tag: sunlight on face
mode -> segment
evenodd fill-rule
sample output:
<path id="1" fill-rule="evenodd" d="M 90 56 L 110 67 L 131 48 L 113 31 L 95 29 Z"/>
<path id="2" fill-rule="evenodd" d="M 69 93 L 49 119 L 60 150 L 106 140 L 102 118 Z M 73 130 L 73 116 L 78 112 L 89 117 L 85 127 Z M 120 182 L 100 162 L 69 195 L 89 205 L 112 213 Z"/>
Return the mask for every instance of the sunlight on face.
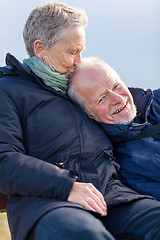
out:
<path id="1" fill-rule="evenodd" d="M 80 98 L 83 99 L 83 105 L 95 120 L 108 124 L 129 124 L 133 120 L 136 115 L 136 108 L 134 104 L 132 96 L 129 90 L 121 80 L 116 72 L 109 66 L 105 66 L 93 64 L 93 66 L 90 66 L 84 70 L 77 73 L 72 81 L 72 85 Z"/>
<path id="2" fill-rule="evenodd" d="M 58 41 L 50 48 L 45 50 L 45 54 L 44 56 L 45 60 L 44 63 L 49 66 L 55 69 L 55 71 L 61 74 L 65 74 L 67 78 L 72 72 L 73 72 L 75 68 L 81 61 L 81 53 L 85 47 L 85 32 L 84 27 L 78 26 L 74 26 L 66 31 L 63 37 L 63 38 Z"/>

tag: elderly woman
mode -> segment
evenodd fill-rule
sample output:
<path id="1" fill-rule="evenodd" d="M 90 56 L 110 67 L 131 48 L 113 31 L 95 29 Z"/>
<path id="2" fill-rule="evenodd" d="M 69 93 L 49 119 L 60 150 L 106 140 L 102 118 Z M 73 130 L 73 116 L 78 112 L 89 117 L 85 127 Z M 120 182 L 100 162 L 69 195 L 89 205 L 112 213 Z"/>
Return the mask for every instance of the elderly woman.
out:
<path id="1" fill-rule="evenodd" d="M 87 117 L 82 111 L 79 106 L 71 101 L 66 94 L 69 76 L 81 61 L 81 53 L 85 46 L 85 33 L 84 29 L 87 23 L 87 18 L 84 11 L 75 9 L 59 3 L 49 3 L 32 10 L 24 28 L 24 39 L 29 58 L 22 64 L 8 53 L 6 61 L 7 66 L 0 68 L 0 185 L 0 192 L 8 194 L 7 211 L 12 240 L 48 240 L 52 239 L 61 240 L 89 240 L 111 240 L 115 239 L 111 234 L 117 236 L 121 235 L 124 240 L 129 236 L 142 237 L 146 239 L 160 239 L 160 213 L 160 204 L 145 196 L 140 195 L 123 185 L 117 178 L 117 171 L 118 167 L 112 155 L 112 146 L 109 140 L 97 123 Z M 108 216 L 106 212 L 106 202 L 108 206 Z"/>

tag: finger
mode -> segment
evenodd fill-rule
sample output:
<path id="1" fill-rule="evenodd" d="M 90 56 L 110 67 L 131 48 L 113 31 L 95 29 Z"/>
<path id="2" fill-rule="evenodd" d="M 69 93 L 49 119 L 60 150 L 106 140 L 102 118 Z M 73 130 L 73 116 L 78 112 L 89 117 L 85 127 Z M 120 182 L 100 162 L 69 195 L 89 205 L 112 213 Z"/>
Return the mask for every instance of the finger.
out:
<path id="1" fill-rule="evenodd" d="M 97 190 L 93 184 L 89 183 L 89 186 L 91 191 L 94 195 L 96 197 L 92 197 L 89 193 L 89 196 L 91 196 L 91 198 L 95 199 L 95 201 L 99 202 L 97 203 L 101 205 L 102 203 L 103 207 L 101 207 L 107 209 L 107 205 L 105 201 L 103 196 L 99 190 Z"/>
<path id="2" fill-rule="evenodd" d="M 108 214 L 107 213 L 107 205 L 105 204 L 104 206 L 103 202 L 97 195 L 93 194 L 91 199 L 93 200 L 96 205 L 100 208 L 104 215 Z"/>
<path id="3" fill-rule="evenodd" d="M 83 200 L 81 203 L 81 207 L 82 205 L 85 209 L 89 210 L 100 213 L 101 214 L 100 210 L 99 212 L 94 209 L 88 202 L 85 201 L 87 200 Z"/>
<path id="4" fill-rule="evenodd" d="M 93 184 L 93 190 L 92 190 L 94 194 L 98 197 L 105 208 L 107 208 L 107 205 L 105 201 L 103 196 L 100 191 L 97 190 L 94 186 Z M 96 199 L 95 198 L 95 200 L 96 200 Z"/>
<path id="5" fill-rule="evenodd" d="M 106 216 L 107 215 L 106 208 L 104 208 L 102 204 L 98 204 L 94 199 L 90 198 L 88 198 L 87 204 L 93 209 L 95 209 L 93 210 L 99 213 L 103 216 Z"/>
<path id="6" fill-rule="evenodd" d="M 87 183 L 86 188 L 86 196 L 92 197 L 90 198 L 93 199 L 95 202 L 92 207 L 94 207 L 96 211 L 101 212 L 102 215 L 102 212 L 104 216 L 105 215 L 107 214 L 107 206 L 104 200 L 104 198 L 102 194 L 98 191 L 92 183 Z M 101 211 L 99 210 L 100 208 L 101 210 Z"/>
<path id="7" fill-rule="evenodd" d="M 103 217 L 104 215 L 104 214 L 100 208 L 96 207 L 94 207 L 96 208 L 92 207 L 91 201 L 90 204 L 88 200 L 86 203 L 86 200 L 83 200 L 81 204 L 81 207 L 82 205 L 85 209 L 90 210 L 94 212 L 96 212 L 102 215 Z M 91 200 L 92 202 L 94 201 L 92 200 Z"/>

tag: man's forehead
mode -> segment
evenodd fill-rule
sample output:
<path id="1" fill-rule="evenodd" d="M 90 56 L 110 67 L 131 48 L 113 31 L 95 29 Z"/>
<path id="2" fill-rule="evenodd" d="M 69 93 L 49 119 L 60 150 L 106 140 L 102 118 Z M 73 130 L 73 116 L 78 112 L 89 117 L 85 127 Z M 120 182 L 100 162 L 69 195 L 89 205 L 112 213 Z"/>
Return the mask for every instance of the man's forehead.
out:
<path id="1" fill-rule="evenodd" d="M 111 89 L 113 85 L 121 81 L 117 73 L 113 70 L 102 65 L 96 65 L 94 66 L 90 66 L 80 71 L 75 74 L 75 84 L 80 90 L 84 91 L 84 89 L 88 89 L 88 91 L 92 90 L 92 93 L 95 92 L 94 89 L 95 87 L 97 91 L 101 89 L 102 92 L 103 88 L 107 89 Z"/>

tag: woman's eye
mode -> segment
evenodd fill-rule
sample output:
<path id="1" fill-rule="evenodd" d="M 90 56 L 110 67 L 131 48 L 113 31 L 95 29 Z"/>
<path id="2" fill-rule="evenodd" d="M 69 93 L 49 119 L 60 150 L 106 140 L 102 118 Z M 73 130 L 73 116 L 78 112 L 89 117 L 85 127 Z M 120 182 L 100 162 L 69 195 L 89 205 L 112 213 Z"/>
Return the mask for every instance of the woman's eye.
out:
<path id="1" fill-rule="evenodd" d="M 77 51 L 73 51 L 75 52 L 70 52 L 71 55 L 76 55 L 77 53 Z"/>
<path id="2" fill-rule="evenodd" d="M 70 53 L 71 55 L 75 55 L 75 53 Z"/>

